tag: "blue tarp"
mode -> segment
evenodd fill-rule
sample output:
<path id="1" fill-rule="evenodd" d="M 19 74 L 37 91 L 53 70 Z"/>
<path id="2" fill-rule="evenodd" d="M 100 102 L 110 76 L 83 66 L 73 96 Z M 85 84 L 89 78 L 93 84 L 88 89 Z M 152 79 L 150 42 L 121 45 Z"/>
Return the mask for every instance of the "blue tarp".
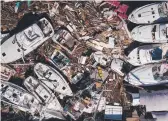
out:
<path id="1" fill-rule="evenodd" d="M 155 48 L 151 53 L 152 57 L 152 60 L 158 60 L 162 59 L 162 49 L 161 49 L 159 47 Z"/>

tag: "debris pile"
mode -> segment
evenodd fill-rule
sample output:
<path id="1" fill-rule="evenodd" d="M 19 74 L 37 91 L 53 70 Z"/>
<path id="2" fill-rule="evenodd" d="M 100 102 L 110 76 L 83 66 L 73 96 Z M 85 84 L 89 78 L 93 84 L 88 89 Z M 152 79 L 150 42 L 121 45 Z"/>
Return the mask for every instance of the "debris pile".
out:
<path id="1" fill-rule="evenodd" d="M 35 119 L 40 120 L 54 118 L 65 120 L 102 120 L 106 119 L 117 120 L 122 120 L 122 115 L 128 106 L 131 111 L 131 106 L 140 105 L 137 98 L 135 102 L 133 94 L 127 91 L 127 86 L 135 88 L 139 90 L 144 90 L 143 86 L 154 85 L 160 84 L 160 82 L 166 83 L 168 78 L 167 74 L 168 70 L 166 60 L 168 58 L 167 31 L 168 24 L 160 24 L 146 25 L 135 27 L 130 33 L 127 27 L 128 20 L 135 23 L 139 21 L 133 11 L 128 17 L 127 12 L 130 6 L 119 1 L 72 1 L 16 1 L 10 2 L 2 1 L 1 40 L 0 38 L 2 51 L 0 56 L 2 65 L 1 72 L 1 85 L 2 103 L 12 105 L 12 107 L 27 113 Z M 126 56 L 125 51 L 134 40 L 140 40 L 146 43 L 161 43 L 157 44 L 144 45 L 136 48 Z M 9 107 L 4 107 L 0 112 L 10 112 Z M 143 27 L 150 31 L 147 35 L 144 32 Z M 144 36 L 149 36 L 147 40 L 137 32 L 141 32 Z M 160 4 L 165 9 L 167 2 Z M 162 38 L 156 31 L 163 32 Z M 118 119 L 114 119 L 115 115 L 119 115 Z M 18 84 L 17 79 L 21 80 L 21 84 Z M 166 11 L 162 11 L 166 16 Z M 135 20 L 130 18 L 135 16 Z M 117 114 L 114 110 L 119 110 Z M 140 15 L 141 17 L 141 11 L 138 11 Z M 141 66 L 136 68 L 135 66 Z M 151 33 L 151 28 L 153 28 Z"/>

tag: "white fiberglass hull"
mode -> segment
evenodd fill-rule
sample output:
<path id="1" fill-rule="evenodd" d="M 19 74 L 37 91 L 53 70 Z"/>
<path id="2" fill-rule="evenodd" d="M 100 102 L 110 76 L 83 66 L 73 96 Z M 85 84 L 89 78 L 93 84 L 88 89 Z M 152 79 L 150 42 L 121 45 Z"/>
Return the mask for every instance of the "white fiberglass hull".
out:
<path id="1" fill-rule="evenodd" d="M 146 43 L 164 43 L 168 42 L 168 24 L 155 24 L 151 25 L 141 25 L 134 28 L 131 32 L 132 39 L 139 42 Z"/>
<path id="2" fill-rule="evenodd" d="M 53 68 L 44 64 L 40 63 L 39 63 L 35 65 L 34 70 L 34 71 L 40 80 L 45 83 L 48 87 L 56 92 L 60 93 L 64 95 L 72 96 L 73 95 L 72 91 L 64 77 L 56 70 Z"/>
<path id="3" fill-rule="evenodd" d="M 38 80 L 33 77 L 29 76 L 29 77 L 25 79 L 24 84 L 28 91 L 29 91 L 34 94 L 34 96 L 40 100 L 41 100 L 41 103 L 43 103 L 43 108 L 41 112 L 41 116 L 45 118 L 45 117 L 50 118 L 54 118 L 63 119 L 63 120 L 65 119 L 63 115 L 62 116 L 63 109 L 57 98 L 54 94 L 54 93 L 51 92 L 49 88 L 44 85 Z"/>
<path id="4" fill-rule="evenodd" d="M 168 50 L 168 43 L 164 44 L 154 44 L 141 46 L 136 48 L 129 53 L 128 58 L 130 59 L 126 60 L 131 64 L 135 66 L 140 66 L 146 64 L 153 63 L 157 63 L 161 62 L 165 60 L 163 57 L 166 53 Z M 161 59 L 153 59 L 151 53 L 154 49 L 155 49 L 157 48 L 161 49 L 162 53 L 160 56 L 161 56 Z"/>
<path id="5" fill-rule="evenodd" d="M 41 18 L 37 23 L 35 23 L 24 30 L 20 32 L 15 34 L 12 36 L 8 38 L 3 38 L 1 41 L 1 48 L 0 63 L 10 63 L 22 58 L 26 55 L 33 51 L 34 50 L 47 40 L 54 35 L 54 31 L 52 26 L 50 22 L 45 18 Z M 45 20 L 46 24 L 47 22 L 47 26 L 43 27 L 40 25 L 39 24 L 38 22 L 40 22 L 41 25 Z M 51 33 L 46 34 L 47 31 L 48 33 L 48 29 Z M 2 40 L 5 39 L 7 40 Z"/>
<path id="6" fill-rule="evenodd" d="M 40 113 L 42 109 L 42 106 L 38 100 L 31 94 L 21 87 L 18 86 L 12 83 L 4 81 L 1 81 L 1 92 L 0 90 L 1 96 L 1 101 L 2 101 L 11 105 L 21 110 L 26 112 L 30 112 L 33 115 L 37 113 Z"/>
<path id="7" fill-rule="evenodd" d="M 140 86 L 145 86 L 156 85 L 161 84 L 168 83 L 168 64 L 150 64 L 148 65 L 143 65 L 145 66 L 138 67 L 134 69 L 130 72 L 129 73 L 129 74 L 125 76 L 124 80 L 133 85 Z"/>
<path id="8" fill-rule="evenodd" d="M 166 4 L 166 2 L 161 2 L 163 3 L 154 3 L 143 6 L 136 9 L 128 16 L 128 20 L 134 23 L 139 24 L 147 24 L 156 23 L 168 21 L 168 17 L 167 19 L 166 15 L 162 17 L 159 10 L 159 6 L 163 4 Z"/>

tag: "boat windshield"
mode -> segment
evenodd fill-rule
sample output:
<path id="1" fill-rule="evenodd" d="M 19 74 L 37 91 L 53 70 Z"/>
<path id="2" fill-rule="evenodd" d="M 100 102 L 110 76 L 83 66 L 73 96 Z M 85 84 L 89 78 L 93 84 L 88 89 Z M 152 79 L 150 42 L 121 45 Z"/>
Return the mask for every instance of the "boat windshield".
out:
<path id="1" fill-rule="evenodd" d="M 155 80 L 161 81 L 164 80 L 168 80 L 168 68 L 165 68 L 165 65 L 161 64 L 163 65 L 157 65 L 152 67 L 152 72 Z"/>
<path id="2" fill-rule="evenodd" d="M 159 4 L 158 9 L 160 17 L 168 17 L 168 3 L 164 2 L 166 3 Z"/>

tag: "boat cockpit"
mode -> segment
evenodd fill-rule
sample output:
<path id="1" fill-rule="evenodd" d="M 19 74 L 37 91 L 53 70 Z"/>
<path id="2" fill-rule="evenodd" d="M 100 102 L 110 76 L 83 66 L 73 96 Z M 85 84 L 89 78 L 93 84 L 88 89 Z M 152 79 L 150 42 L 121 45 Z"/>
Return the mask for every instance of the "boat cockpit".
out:
<path id="1" fill-rule="evenodd" d="M 152 68 L 152 72 L 155 80 L 161 81 L 164 80 L 168 80 L 168 65 L 167 64 L 163 64 L 161 65 L 157 65 Z"/>

